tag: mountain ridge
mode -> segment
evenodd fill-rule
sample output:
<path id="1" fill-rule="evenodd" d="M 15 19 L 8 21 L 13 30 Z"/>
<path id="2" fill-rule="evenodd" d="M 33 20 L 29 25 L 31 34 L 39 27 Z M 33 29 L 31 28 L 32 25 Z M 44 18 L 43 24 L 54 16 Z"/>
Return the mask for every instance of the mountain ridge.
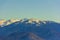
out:
<path id="1" fill-rule="evenodd" d="M 0 28 L 0 39 L 5 40 L 60 40 L 60 36 L 59 38 L 60 34 L 60 24 L 52 21 L 44 21 L 47 23 L 45 23 L 42 21 L 40 21 L 40 23 L 37 27 L 38 22 L 37 24 L 34 20 L 32 23 L 26 23 L 30 20 L 25 19 L 23 20 L 14 22 L 9 25 L 7 25 L 3 27 Z M 33 34 L 30 34 L 31 33 Z M 32 37 L 34 38 L 31 38 Z M 36 38 L 37 37 L 39 38 Z"/>
<path id="2" fill-rule="evenodd" d="M 48 23 L 48 21 L 36 19 L 34 18 L 29 19 L 25 18 L 23 19 L 13 19 L 7 20 L 1 19 L 0 21 L 0 25 L 1 27 L 6 26 L 18 21 L 22 22 L 27 21 L 26 23 L 35 23 L 33 22 L 40 24 L 40 22 L 42 22 L 46 24 L 47 21 Z M 56 22 L 54 21 L 49 21 L 51 22 Z M 56 23 L 58 23 L 57 21 Z"/>

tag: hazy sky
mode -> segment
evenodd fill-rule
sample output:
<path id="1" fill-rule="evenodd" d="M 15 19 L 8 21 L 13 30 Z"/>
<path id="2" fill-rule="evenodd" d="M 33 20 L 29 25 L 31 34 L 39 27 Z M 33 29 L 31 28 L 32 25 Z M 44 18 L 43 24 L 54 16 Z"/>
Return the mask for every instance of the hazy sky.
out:
<path id="1" fill-rule="evenodd" d="M 53 20 L 60 21 L 60 0 L 0 0 L 0 19 L 5 18 L 5 19 L 16 18 L 36 18 L 49 20 Z"/>

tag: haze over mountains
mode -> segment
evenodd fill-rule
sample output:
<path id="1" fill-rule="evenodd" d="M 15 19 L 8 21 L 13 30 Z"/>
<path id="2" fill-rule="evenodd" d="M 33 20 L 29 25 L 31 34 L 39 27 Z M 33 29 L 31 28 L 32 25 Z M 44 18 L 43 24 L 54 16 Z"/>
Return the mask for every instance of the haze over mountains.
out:
<path id="1" fill-rule="evenodd" d="M 60 40 L 60 23 L 57 23 L 53 21 L 44 21 L 36 19 L 28 19 L 24 18 L 26 19 L 17 20 L 17 19 L 5 21 L 6 20 L 0 20 L 1 23 L 0 24 L 1 25 L 0 30 L 0 40 Z"/>

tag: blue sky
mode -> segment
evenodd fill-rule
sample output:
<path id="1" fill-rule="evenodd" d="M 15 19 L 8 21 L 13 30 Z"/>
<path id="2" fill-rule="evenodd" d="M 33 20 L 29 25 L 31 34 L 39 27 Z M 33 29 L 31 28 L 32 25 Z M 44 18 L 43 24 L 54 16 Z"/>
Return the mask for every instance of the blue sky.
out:
<path id="1" fill-rule="evenodd" d="M 4 18 L 3 19 L 17 18 L 37 18 L 41 19 L 48 20 L 60 21 L 60 0 L 0 0 L 0 19 Z"/>

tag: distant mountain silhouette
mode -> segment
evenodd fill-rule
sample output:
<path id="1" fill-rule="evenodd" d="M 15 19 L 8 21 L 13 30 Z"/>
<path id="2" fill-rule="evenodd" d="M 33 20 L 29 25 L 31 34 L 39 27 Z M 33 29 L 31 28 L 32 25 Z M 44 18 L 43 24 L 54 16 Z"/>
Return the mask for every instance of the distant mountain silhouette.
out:
<path id="1" fill-rule="evenodd" d="M 46 21 L 42 22 L 44 21 L 39 21 L 39 22 L 35 20 L 32 21 L 32 22 L 27 19 L 23 19 L 25 20 L 18 21 L 13 23 L 9 25 L 7 25 L 3 27 L 0 28 L 0 40 L 60 40 L 60 23 L 58 23 L 51 21 Z"/>

